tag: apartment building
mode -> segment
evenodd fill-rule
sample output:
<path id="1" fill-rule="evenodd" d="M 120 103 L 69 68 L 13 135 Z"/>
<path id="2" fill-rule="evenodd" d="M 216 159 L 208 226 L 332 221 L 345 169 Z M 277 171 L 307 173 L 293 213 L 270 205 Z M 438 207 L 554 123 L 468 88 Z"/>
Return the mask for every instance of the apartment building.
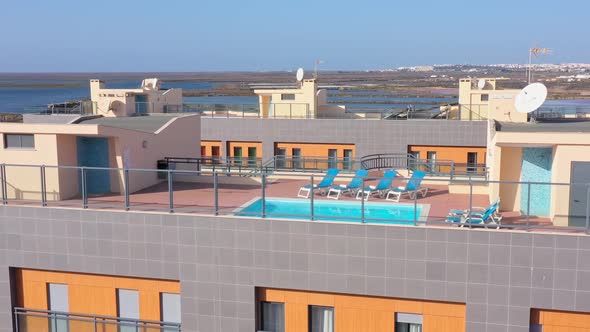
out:
<path id="1" fill-rule="evenodd" d="M 0 331 L 352 331 L 587 331 L 590 325 L 590 289 L 586 281 L 590 273 L 588 206 L 588 161 L 581 152 L 587 148 L 588 123 L 541 124 L 495 120 L 451 120 L 429 119 L 399 121 L 343 118 L 325 119 L 250 118 L 165 115 L 78 118 L 71 123 L 50 124 L 47 117 L 44 123 L 1 124 L 2 141 L 0 176 L 2 200 L 0 214 Z M 405 195 L 397 203 L 374 195 L 364 201 L 345 195 L 336 202 L 315 191 L 306 199 L 296 197 L 299 188 L 319 183 L 324 174 L 307 173 L 303 166 L 288 174 L 273 171 L 241 173 L 200 168 L 157 169 L 157 162 L 168 157 L 199 159 L 200 154 L 259 158 L 297 152 L 304 156 L 308 153 L 357 158 L 373 154 L 371 163 L 359 164 L 371 172 L 362 185 L 377 185 L 385 168 L 400 171 L 389 189 L 408 184 L 417 154 L 430 156 L 424 195 Z M 436 167 L 441 159 L 460 160 L 486 162 L 490 177 L 454 177 Z M 455 225 L 447 221 L 451 209 L 474 211 L 477 205 L 493 207 L 498 198 L 500 216 L 490 216 L 478 224 L 472 216 Z M 86 144 L 87 138 L 106 138 L 107 155 L 100 166 L 80 162 L 91 157 Z M 108 190 L 94 192 L 79 181 L 109 186 Z M 345 185 L 353 177 L 343 171 L 334 180 Z M 371 213 L 391 209 L 394 215 L 383 220 Z M 50 174 L 48 168 L 61 166 L 70 174 Z M 289 214 L 274 210 L 278 205 L 296 206 Z M 336 206 L 333 216 L 322 215 L 325 205 Z M 103 169 L 113 173 L 108 179 L 92 171 Z"/>

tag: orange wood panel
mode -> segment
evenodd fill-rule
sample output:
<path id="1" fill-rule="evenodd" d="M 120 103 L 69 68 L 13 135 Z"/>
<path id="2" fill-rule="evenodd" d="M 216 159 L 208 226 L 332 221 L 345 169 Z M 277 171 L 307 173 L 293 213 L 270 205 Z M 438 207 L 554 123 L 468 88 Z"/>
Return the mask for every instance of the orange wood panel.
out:
<path id="1" fill-rule="evenodd" d="M 465 304 L 409 300 L 367 296 L 340 294 L 274 289 L 257 288 L 257 301 L 265 301 L 280 302 L 285 304 L 285 326 L 286 332 L 303 332 L 308 331 L 308 309 L 310 305 L 330 306 L 334 307 L 335 330 L 342 332 L 368 332 L 393 331 L 395 322 L 395 312 L 423 314 L 424 323 L 424 331 L 443 332 L 465 332 Z"/>
<path id="2" fill-rule="evenodd" d="M 328 158 L 328 149 L 337 149 L 337 158 L 344 158 L 344 149 L 352 150 L 352 155 L 354 159 L 355 153 L 355 144 L 341 144 L 319 143 L 286 143 L 280 142 L 275 144 L 275 153 L 278 148 L 286 148 L 286 156 L 292 156 L 292 148 L 301 148 L 301 157 L 321 157 Z"/>
<path id="3" fill-rule="evenodd" d="M 590 313 L 573 312 L 553 311 L 549 310 L 533 309 L 531 312 L 531 324 L 541 324 L 544 331 L 565 331 L 586 332 L 590 332 Z"/>
<path id="4" fill-rule="evenodd" d="M 432 151 L 436 152 L 436 158 L 440 160 L 451 160 L 457 163 L 467 163 L 467 152 L 477 152 L 477 162 L 481 164 L 485 163 L 486 149 L 485 147 L 460 147 L 438 146 L 419 146 L 415 145 L 408 148 L 409 152 L 420 152 L 420 159 L 427 159 L 427 152 Z"/>
<path id="5" fill-rule="evenodd" d="M 233 149 L 235 147 L 241 147 L 242 149 L 242 158 L 246 159 L 248 156 L 248 147 L 252 147 L 256 148 L 256 157 L 258 158 L 262 158 L 262 143 L 260 142 L 254 142 L 234 141 L 229 141 L 231 142 L 227 142 L 228 149 L 227 150 L 227 155 L 230 157 L 235 157 Z"/>
<path id="6" fill-rule="evenodd" d="M 19 269 L 14 272 L 19 296 L 17 302 L 19 306 L 38 309 L 48 309 L 47 290 L 47 283 L 59 283 L 68 285 L 69 305 L 71 312 L 89 314 L 112 316 L 117 316 L 117 289 L 129 289 L 139 291 L 140 307 L 140 319 L 149 320 L 161 320 L 160 305 L 160 292 L 180 294 L 180 285 L 178 281 L 160 280 L 85 274 L 35 270 Z"/>
<path id="7" fill-rule="evenodd" d="M 217 147 L 218 148 L 220 153 L 221 153 L 221 141 L 212 141 L 202 140 L 201 143 L 201 152 L 202 150 L 201 156 L 204 157 L 213 157 L 213 147 Z"/>

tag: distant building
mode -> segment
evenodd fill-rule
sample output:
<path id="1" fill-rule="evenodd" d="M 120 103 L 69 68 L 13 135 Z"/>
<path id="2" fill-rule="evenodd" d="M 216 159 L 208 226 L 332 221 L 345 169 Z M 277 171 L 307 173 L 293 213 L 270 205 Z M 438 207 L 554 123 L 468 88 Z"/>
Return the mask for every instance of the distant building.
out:
<path id="1" fill-rule="evenodd" d="M 478 79 L 468 78 L 460 79 L 459 86 L 459 114 L 460 119 L 465 120 L 492 119 L 500 121 L 523 122 L 527 122 L 527 114 L 516 112 L 514 105 L 515 98 L 520 90 L 514 89 L 499 89 L 497 86 L 497 79 L 493 78 L 482 78 Z"/>
<path id="2" fill-rule="evenodd" d="M 151 78 L 143 80 L 140 88 L 134 89 L 111 89 L 106 87 L 103 81 L 94 79 L 90 81 L 91 100 L 95 106 L 94 114 L 101 115 L 109 117 L 114 116 L 128 116 L 138 114 L 158 113 L 175 112 L 182 107 L 182 89 L 162 89 L 160 80 L 156 78 Z"/>

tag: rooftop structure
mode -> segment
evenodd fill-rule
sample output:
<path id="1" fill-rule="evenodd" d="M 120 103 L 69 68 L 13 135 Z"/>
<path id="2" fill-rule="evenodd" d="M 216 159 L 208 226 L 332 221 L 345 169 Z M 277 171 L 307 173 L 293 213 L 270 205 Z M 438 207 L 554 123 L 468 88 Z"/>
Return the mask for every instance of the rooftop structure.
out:
<path id="1" fill-rule="evenodd" d="M 136 89 L 108 89 L 102 80 L 90 80 L 90 90 L 91 100 L 94 105 L 94 114 L 102 115 L 108 117 L 123 117 L 135 114 L 160 113 L 168 112 L 168 107 L 178 109 L 182 104 L 182 89 L 162 89 L 160 80 L 156 78 L 143 79 L 140 87 Z"/>

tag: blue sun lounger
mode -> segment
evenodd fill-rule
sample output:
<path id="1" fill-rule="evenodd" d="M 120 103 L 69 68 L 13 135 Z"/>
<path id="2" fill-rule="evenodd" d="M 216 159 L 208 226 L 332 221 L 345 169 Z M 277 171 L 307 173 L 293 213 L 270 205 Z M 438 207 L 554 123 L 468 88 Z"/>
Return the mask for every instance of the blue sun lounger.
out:
<path id="1" fill-rule="evenodd" d="M 493 225 L 497 225 L 498 229 L 501 221 L 501 216 L 497 218 L 494 218 L 499 206 L 493 202 L 482 214 L 476 213 L 467 213 L 463 215 L 449 215 L 445 220 L 447 223 L 460 225 L 458 227 L 471 226 L 479 227 L 482 226 L 487 228 L 489 224 Z"/>
<path id="2" fill-rule="evenodd" d="M 404 187 L 400 187 L 392 189 L 387 192 L 386 200 L 391 201 L 398 202 L 403 194 L 408 194 L 411 200 L 415 198 L 419 192 L 424 198 L 428 192 L 428 188 L 424 187 L 421 187 L 421 183 L 424 178 L 426 173 L 422 171 L 414 171 L 412 175 Z"/>
<path id="3" fill-rule="evenodd" d="M 369 171 L 364 169 L 360 169 L 356 171 L 354 176 L 351 180 L 347 185 L 341 184 L 343 185 L 333 185 L 329 190 L 326 197 L 329 198 L 338 200 L 341 194 L 346 193 L 350 193 L 353 197 L 361 187 L 363 183 L 363 179 L 367 176 Z"/>
<path id="4" fill-rule="evenodd" d="M 300 188 L 297 196 L 301 198 L 309 198 L 310 192 L 311 194 L 312 189 L 318 189 L 322 193 L 326 193 L 328 189 L 332 186 L 333 182 L 338 174 L 340 170 L 333 168 L 329 168 L 326 174 L 319 184 L 310 185 L 306 185 Z"/>
<path id="5" fill-rule="evenodd" d="M 361 199 L 368 200 L 371 195 L 377 194 L 381 197 L 385 196 L 385 192 L 389 190 L 393 181 L 397 175 L 397 170 L 386 170 L 382 178 L 376 186 L 371 186 L 365 187 L 361 190 L 358 191 L 356 195 L 356 199 Z"/>

